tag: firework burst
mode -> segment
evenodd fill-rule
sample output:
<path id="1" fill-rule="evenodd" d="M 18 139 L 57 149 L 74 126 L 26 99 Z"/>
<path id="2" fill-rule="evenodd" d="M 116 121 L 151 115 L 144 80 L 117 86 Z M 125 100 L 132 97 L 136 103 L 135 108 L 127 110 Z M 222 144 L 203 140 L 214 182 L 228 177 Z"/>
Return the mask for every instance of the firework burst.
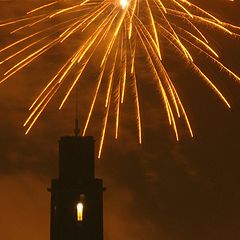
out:
<path id="1" fill-rule="evenodd" d="M 177 118 L 183 117 L 191 137 L 193 134 L 187 114 L 172 80 L 163 62 L 162 49 L 166 43 L 176 52 L 177 56 L 204 80 L 229 109 L 230 105 L 224 96 L 194 61 L 193 51 L 199 51 L 222 70 L 227 73 L 235 80 L 240 81 L 238 76 L 220 62 L 218 54 L 210 45 L 207 37 L 202 30 L 207 27 L 219 30 L 230 36 L 239 36 L 240 27 L 222 21 L 191 2 L 186 0 L 79 0 L 56 0 L 48 3 L 30 11 L 24 16 L 0 23 L 0 27 L 12 26 L 11 34 L 21 33 L 22 37 L 0 50 L 0 54 L 4 55 L 0 63 L 2 65 L 10 66 L 4 74 L 0 82 L 4 82 L 19 71 L 55 46 L 66 42 L 70 38 L 74 38 L 79 32 L 81 35 L 78 46 L 69 58 L 48 83 L 30 107 L 30 114 L 24 124 L 27 134 L 62 85 L 67 82 L 68 88 L 59 107 L 61 109 L 71 93 L 83 76 L 97 52 L 101 52 L 98 67 L 99 72 L 89 111 L 82 132 L 82 136 L 86 134 L 102 84 L 108 85 L 105 94 L 105 113 L 98 156 L 101 156 L 102 149 L 109 118 L 110 105 L 113 105 L 115 110 L 115 138 L 118 138 L 121 105 L 124 101 L 126 85 L 130 85 L 135 99 L 136 116 L 138 132 L 138 142 L 142 142 L 142 125 L 140 108 L 138 84 L 136 75 L 137 71 L 136 55 L 140 50 L 145 53 L 152 76 L 162 97 L 169 123 L 173 128 L 177 141 L 179 137 L 177 127 Z"/>

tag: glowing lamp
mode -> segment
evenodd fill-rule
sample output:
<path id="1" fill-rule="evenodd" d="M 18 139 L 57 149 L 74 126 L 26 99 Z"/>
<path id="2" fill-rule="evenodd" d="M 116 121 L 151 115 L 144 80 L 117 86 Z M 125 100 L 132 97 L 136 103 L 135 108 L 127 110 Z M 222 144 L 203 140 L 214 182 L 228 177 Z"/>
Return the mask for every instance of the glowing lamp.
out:
<path id="1" fill-rule="evenodd" d="M 83 202 L 82 204 L 81 202 L 77 204 L 77 221 L 83 221 Z"/>

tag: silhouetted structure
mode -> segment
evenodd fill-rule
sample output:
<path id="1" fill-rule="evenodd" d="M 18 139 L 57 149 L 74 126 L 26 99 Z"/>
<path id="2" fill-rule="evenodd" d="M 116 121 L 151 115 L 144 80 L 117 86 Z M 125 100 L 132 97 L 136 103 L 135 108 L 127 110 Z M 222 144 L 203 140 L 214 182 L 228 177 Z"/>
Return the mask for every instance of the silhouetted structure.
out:
<path id="1" fill-rule="evenodd" d="M 91 137 L 68 136 L 66 137 L 62 137 L 59 142 L 59 179 L 53 179 L 50 191 L 51 193 L 51 240 L 103 240 L 103 188 L 102 179 L 95 179 L 94 168 L 94 139 Z"/>

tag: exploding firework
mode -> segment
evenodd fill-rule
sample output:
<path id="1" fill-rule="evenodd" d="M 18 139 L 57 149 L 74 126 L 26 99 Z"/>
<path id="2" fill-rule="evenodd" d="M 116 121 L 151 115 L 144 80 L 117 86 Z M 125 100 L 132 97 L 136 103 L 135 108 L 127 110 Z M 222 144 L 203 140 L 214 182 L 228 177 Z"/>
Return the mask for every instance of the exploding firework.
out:
<path id="1" fill-rule="evenodd" d="M 78 47 L 74 50 L 69 58 L 48 83 L 30 107 L 30 114 L 24 124 L 27 134 L 46 107 L 61 87 L 67 82 L 68 88 L 59 107 L 61 109 L 71 93 L 88 69 L 90 61 L 97 55 L 98 63 L 98 75 L 89 111 L 82 132 L 82 136 L 86 134 L 102 84 L 106 85 L 105 94 L 105 112 L 98 157 L 101 156 L 102 149 L 109 118 L 110 106 L 113 105 L 115 110 L 115 139 L 119 133 L 119 124 L 121 104 L 124 102 L 126 85 L 131 86 L 135 100 L 136 116 L 139 144 L 142 140 L 142 127 L 137 76 L 137 55 L 139 51 L 144 52 L 151 72 L 153 81 L 155 81 L 162 98 L 169 123 L 173 128 L 177 141 L 179 137 L 177 127 L 177 118 L 183 117 L 191 137 L 193 134 L 187 114 L 172 80 L 163 61 L 164 57 L 162 50 L 166 44 L 172 48 L 179 58 L 183 61 L 206 82 L 229 109 L 230 105 L 223 95 L 196 63 L 192 52 L 196 50 L 206 56 L 208 60 L 230 75 L 235 80 L 240 81 L 238 76 L 220 62 L 218 53 L 210 46 L 208 38 L 202 29 L 211 28 L 221 31 L 230 36 L 239 36 L 240 27 L 221 21 L 213 15 L 187 0 L 66 0 L 57 0 L 41 6 L 28 12 L 24 16 L 0 23 L 0 27 L 12 26 L 11 34 L 21 33 L 21 38 L 1 49 L 0 53 L 4 56 L 0 63 L 9 67 L 2 78 L 1 83 L 5 81 L 56 45 L 64 43 L 80 34 Z"/>

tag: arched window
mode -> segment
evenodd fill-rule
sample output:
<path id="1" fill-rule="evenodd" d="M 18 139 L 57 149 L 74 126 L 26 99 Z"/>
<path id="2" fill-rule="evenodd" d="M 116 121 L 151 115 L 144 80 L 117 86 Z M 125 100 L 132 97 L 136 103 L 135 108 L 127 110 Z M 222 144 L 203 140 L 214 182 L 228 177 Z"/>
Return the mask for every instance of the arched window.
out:
<path id="1" fill-rule="evenodd" d="M 77 205 L 77 221 L 83 221 L 83 211 L 84 207 L 82 202 L 79 202 Z"/>

